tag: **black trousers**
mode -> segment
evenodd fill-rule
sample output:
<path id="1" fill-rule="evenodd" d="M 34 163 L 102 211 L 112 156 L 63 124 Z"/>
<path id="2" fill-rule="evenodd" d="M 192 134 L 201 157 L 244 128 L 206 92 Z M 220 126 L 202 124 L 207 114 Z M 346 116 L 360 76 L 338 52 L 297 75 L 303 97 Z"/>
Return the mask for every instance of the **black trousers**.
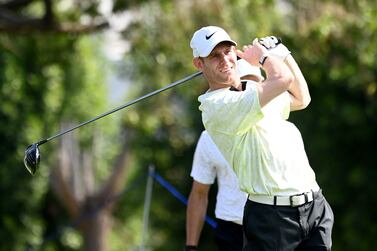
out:
<path id="1" fill-rule="evenodd" d="M 242 225 L 237 224 L 233 222 L 221 220 L 222 219 L 216 219 L 217 225 L 217 226 L 215 230 L 215 240 L 219 251 L 242 251 L 243 247 L 243 237 L 244 239 L 243 229 Z"/>
<path id="2" fill-rule="evenodd" d="M 331 236 L 334 219 L 334 215 L 330 206 L 320 191 L 314 194 L 314 200 L 299 207 L 281 206 L 276 206 L 257 203 L 247 200 L 244 211 L 244 216 L 243 223 L 245 235 L 247 239 L 247 243 L 243 250 L 248 251 L 330 251 L 332 245 Z"/>

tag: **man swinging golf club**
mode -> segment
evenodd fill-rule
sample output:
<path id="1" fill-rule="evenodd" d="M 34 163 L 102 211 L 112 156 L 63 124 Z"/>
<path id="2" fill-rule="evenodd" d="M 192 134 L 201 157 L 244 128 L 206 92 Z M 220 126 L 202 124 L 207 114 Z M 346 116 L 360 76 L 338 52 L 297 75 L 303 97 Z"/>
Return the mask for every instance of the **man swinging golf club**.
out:
<path id="1" fill-rule="evenodd" d="M 199 97 L 203 123 L 209 134 L 238 177 L 240 189 L 249 194 L 244 210 L 243 227 L 247 242 L 244 251 L 273 250 L 291 251 L 296 250 L 331 250 L 331 235 L 333 223 L 333 213 L 315 179 L 315 175 L 308 161 L 300 132 L 295 125 L 287 121 L 290 111 L 302 109 L 308 105 L 310 98 L 306 82 L 297 70 L 298 67 L 287 48 L 274 37 L 267 37 L 260 40 L 255 39 L 252 44 L 243 47 L 243 50 L 236 50 L 236 44 L 222 28 L 208 25 L 195 32 L 190 43 L 194 55 L 193 64 L 202 72 L 209 85 L 209 91 Z M 250 81 L 243 85 L 236 73 L 236 61 L 237 55 L 253 65 L 262 67 L 266 73 L 266 79 L 260 85 Z M 284 61 L 290 62 L 287 67 Z"/>

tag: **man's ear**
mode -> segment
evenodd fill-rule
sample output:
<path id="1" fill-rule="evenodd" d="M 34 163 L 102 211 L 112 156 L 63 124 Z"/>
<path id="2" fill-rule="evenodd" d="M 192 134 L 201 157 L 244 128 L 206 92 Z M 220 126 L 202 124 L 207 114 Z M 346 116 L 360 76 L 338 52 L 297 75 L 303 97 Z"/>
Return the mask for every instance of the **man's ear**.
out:
<path id="1" fill-rule="evenodd" d="M 195 67 L 199 70 L 202 70 L 203 66 L 203 62 L 202 61 L 199 57 L 195 57 L 194 59 L 193 57 L 193 63 Z"/>

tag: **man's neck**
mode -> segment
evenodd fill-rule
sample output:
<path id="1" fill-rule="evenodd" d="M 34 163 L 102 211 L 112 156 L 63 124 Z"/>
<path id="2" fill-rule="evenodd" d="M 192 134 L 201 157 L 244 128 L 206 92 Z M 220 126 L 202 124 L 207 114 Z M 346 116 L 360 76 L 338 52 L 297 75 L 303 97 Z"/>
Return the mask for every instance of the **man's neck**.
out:
<path id="1" fill-rule="evenodd" d="M 236 81 L 233 81 L 235 82 L 231 84 L 227 84 L 211 83 L 209 85 L 209 91 L 214 91 L 220 89 L 233 87 L 237 89 L 238 90 L 242 90 L 242 85 L 240 80 Z"/>

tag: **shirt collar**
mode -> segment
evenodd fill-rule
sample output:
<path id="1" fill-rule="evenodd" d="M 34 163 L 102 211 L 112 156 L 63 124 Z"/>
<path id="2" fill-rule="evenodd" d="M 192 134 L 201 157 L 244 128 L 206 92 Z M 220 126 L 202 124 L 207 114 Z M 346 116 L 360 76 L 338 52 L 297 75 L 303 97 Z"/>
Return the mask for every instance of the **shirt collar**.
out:
<path id="1" fill-rule="evenodd" d="M 241 81 L 242 89 L 243 92 L 246 88 L 247 81 Z M 232 86 L 228 89 L 231 91 L 241 91 L 239 90 L 233 86 Z"/>

